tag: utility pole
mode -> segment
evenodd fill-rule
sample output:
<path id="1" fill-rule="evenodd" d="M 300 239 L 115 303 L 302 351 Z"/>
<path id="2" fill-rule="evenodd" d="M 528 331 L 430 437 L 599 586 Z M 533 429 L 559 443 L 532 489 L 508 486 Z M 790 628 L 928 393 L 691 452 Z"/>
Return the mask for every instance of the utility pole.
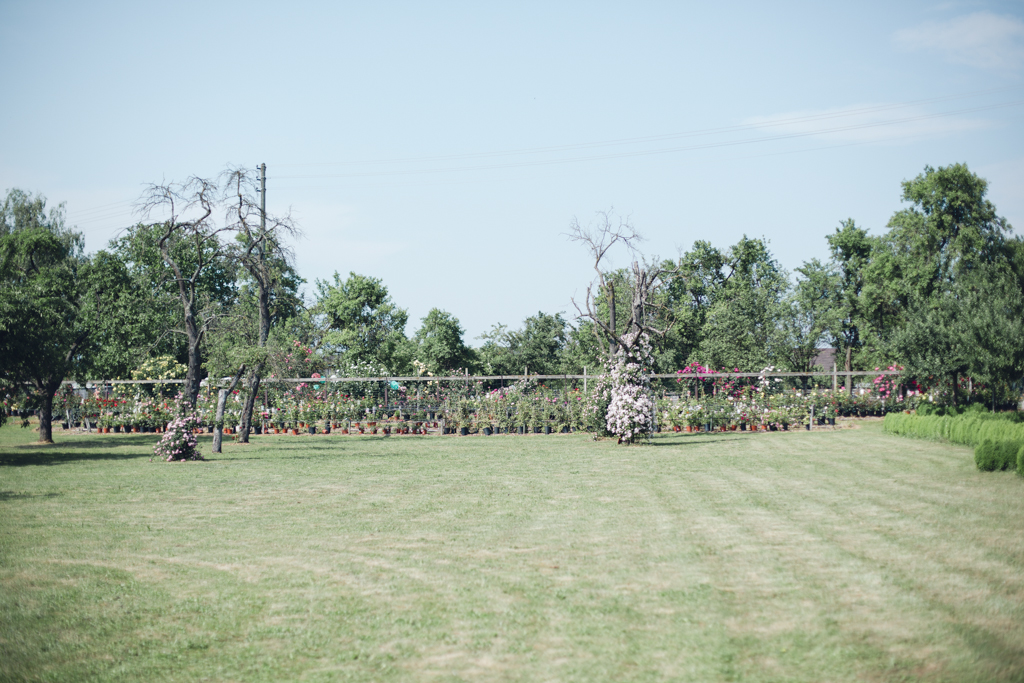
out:
<path id="1" fill-rule="evenodd" d="M 266 219 L 266 164 L 262 163 L 259 168 L 260 172 L 260 183 L 261 205 L 260 223 L 261 245 L 261 256 L 265 259 Z"/>

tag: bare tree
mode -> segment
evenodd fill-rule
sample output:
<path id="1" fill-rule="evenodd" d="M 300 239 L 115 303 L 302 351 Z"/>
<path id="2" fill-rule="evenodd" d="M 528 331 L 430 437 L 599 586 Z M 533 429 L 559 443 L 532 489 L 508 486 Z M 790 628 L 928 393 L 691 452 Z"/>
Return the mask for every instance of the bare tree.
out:
<path id="1" fill-rule="evenodd" d="M 136 206 L 136 211 L 146 220 L 156 213 L 165 213 L 167 217 L 150 225 L 158 236 L 157 243 L 162 259 L 170 271 L 170 279 L 175 283 L 182 312 L 182 328 L 173 330 L 187 337 L 188 359 L 184 390 L 185 398 L 194 406 L 199 392 L 203 360 L 202 345 L 205 335 L 220 313 L 220 307 L 204 286 L 204 277 L 209 277 L 211 270 L 230 267 L 230 260 L 221 235 L 233 228 L 215 223 L 213 215 L 220 201 L 220 192 L 216 182 L 194 176 L 181 183 L 151 184 L 146 188 Z"/>
<path id="2" fill-rule="evenodd" d="M 670 310 L 655 301 L 654 295 L 658 288 L 670 279 L 679 276 L 679 267 L 666 268 L 657 264 L 657 258 L 649 263 L 638 254 L 637 245 L 645 238 L 625 219 L 615 216 L 611 210 L 598 212 L 599 221 L 595 227 L 584 227 L 574 218 L 567 236 L 573 241 L 583 244 L 593 257 L 593 266 L 596 276 L 587 287 L 582 309 L 574 297 L 572 302 L 581 318 L 587 318 L 595 324 L 595 332 L 607 340 L 609 357 L 614 356 L 621 346 L 628 350 L 637 344 L 642 333 L 664 337 L 670 330 L 673 322 Z M 621 327 L 616 319 L 615 286 L 605 269 L 608 252 L 615 246 L 625 247 L 633 259 L 631 267 L 629 316 Z M 604 320 L 599 314 L 598 296 L 607 296 L 608 316 Z M 659 328 L 654 324 L 655 312 L 662 312 L 663 325 Z M 625 332 L 619 332 L 620 326 Z"/>
<path id="3" fill-rule="evenodd" d="M 249 353 L 250 363 L 247 381 L 248 391 L 241 416 L 238 442 L 247 443 L 252 423 L 252 415 L 263 375 L 267 366 L 266 349 L 272 322 L 272 299 L 280 294 L 286 271 L 293 259 L 293 254 L 283 239 L 298 237 L 301 233 L 290 215 L 279 217 L 267 214 L 261 198 L 257 200 L 258 180 L 253 173 L 242 167 L 226 171 L 224 178 L 225 192 L 232 195 L 229 219 L 237 236 L 235 257 L 251 278 L 255 288 L 258 323 L 254 349 Z"/>

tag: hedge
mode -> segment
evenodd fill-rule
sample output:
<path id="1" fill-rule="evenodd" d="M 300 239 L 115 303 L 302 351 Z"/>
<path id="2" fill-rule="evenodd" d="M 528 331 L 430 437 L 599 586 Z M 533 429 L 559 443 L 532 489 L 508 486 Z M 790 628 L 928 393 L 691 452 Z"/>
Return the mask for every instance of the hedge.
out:
<path id="1" fill-rule="evenodd" d="M 986 439 L 975 448 L 975 462 L 980 471 L 1000 471 L 1017 469 L 1020 458 L 1020 453 L 1024 451 L 1024 442 L 1018 441 L 997 441 Z"/>
<path id="2" fill-rule="evenodd" d="M 1005 413 L 997 414 L 972 411 L 959 415 L 920 415 L 901 413 L 890 413 L 884 418 L 883 425 L 885 431 L 899 435 L 930 439 L 939 439 L 975 447 L 975 461 L 979 470 L 986 471 L 1014 470 L 1024 477 L 1024 424 L 1017 413 Z"/>
<path id="3" fill-rule="evenodd" d="M 985 440 L 1000 441 L 1015 441 L 1024 443 L 1024 423 L 1017 422 L 1017 416 L 1013 413 L 981 416 L 975 413 L 968 413 L 958 416 L 927 416 L 902 413 L 890 413 L 883 419 L 884 430 L 894 434 L 929 439 L 939 439 L 970 446 L 977 446 Z"/>

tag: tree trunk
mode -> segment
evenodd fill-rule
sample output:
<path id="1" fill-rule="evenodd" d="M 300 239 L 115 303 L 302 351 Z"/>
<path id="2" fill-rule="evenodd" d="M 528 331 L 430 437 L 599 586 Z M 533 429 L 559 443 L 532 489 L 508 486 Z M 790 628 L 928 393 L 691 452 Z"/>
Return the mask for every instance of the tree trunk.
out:
<path id="1" fill-rule="evenodd" d="M 240 424 L 240 433 L 238 441 L 242 443 L 249 443 L 249 435 L 251 430 L 253 409 L 258 396 L 262 373 L 266 363 L 259 362 L 254 366 L 249 385 L 249 393 L 243 408 Z M 261 277 L 256 277 L 258 286 L 259 322 L 259 337 L 258 341 L 261 348 L 265 347 L 269 336 L 270 326 L 270 319 L 269 302 L 270 296 L 269 287 L 265 278 Z M 263 257 L 261 248 L 260 257 L 262 263 Z"/>
<path id="2" fill-rule="evenodd" d="M 238 443 L 249 443 L 249 436 L 252 426 L 252 416 L 260 387 L 263 364 L 259 364 L 254 369 L 249 381 L 249 391 L 242 412 L 239 428 Z"/>
<path id="3" fill-rule="evenodd" d="M 847 345 L 845 356 L 845 368 L 846 372 L 852 372 L 852 346 Z M 853 392 L 853 377 L 850 375 L 846 375 L 845 381 L 847 393 L 852 396 Z"/>
<path id="4" fill-rule="evenodd" d="M 39 434 L 38 443 L 52 444 L 52 416 L 53 396 L 56 390 L 47 384 L 42 390 L 43 395 L 42 400 L 42 404 L 37 413 L 39 420 Z"/>
<path id="5" fill-rule="evenodd" d="M 224 410 L 226 400 L 227 390 L 221 389 L 218 393 L 218 399 L 215 417 L 215 426 L 212 447 L 212 453 L 222 453 L 223 420 Z"/>
<path id="6" fill-rule="evenodd" d="M 609 281 L 608 288 L 609 322 L 609 326 L 613 333 L 617 335 L 614 284 Z M 614 357 L 618 349 L 618 347 L 613 337 L 609 342 L 609 356 Z"/>
<path id="7" fill-rule="evenodd" d="M 201 349 L 201 337 L 193 315 L 189 312 L 186 316 L 185 324 L 188 341 L 188 364 L 184 388 L 184 393 L 190 407 L 194 409 L 200 389 L 202 360 Z"/>
<path id="8" fill-rule="evenodd" d="M 959 402 L 958 372 L 954 372 L 952 375 L 952 405 L 957 406 Z"/>
<path id="9" fill-rule="evenodd" d="M 228 388 L 219 390 L 218 401 L 215 417 L 215 422 L 214 437 L 212 447 L 212 453 L 222 453 L 221 448 L 223 432 L 223 417 L 226 398 L 229 393 L 233 392 L 245 370 L 244 363 L 239 369 Z"/>

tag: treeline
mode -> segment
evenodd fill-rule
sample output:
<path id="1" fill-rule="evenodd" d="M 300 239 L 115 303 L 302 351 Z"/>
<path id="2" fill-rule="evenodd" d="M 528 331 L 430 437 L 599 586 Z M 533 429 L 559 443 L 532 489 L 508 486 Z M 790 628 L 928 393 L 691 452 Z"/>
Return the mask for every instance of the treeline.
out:
<path id="1" fill-rule="evenodd" d="M 219 377 L 254 397 L 263 378 L 330 371 L 345 375 L 448 374 L 454 372 L 570 374 L 599 369 L 609 354 L 607 335 L 595 334 L 595 323 L 574 311 L 531 315 L 516 328 L 498 324 L 471 345 L 455 314 L 433 308 L 410 336 L 408 312 L 393 300 L 382 280 L 354 273 L 314 282 L 311 298 L 301 296 L 304 281 L 294 268 L 290 245 L 299 232 L 289 217 L 262 214 L 256 178 L 238 168 L 215 180 L 193 178 L 181 184 L 150 185 L 140 202 L 144 218 L 94 254 L 85 255 L 81 235 L 65 225 L 63 205 L 47 212 L 44 198 L 9 190 L 0 215 L 0 376 L 8 393 L 30 383 L 29 399 L 42 416 L 64 378 L 184 377 L 186 398 L 194 403 L 203 376 Z M 806 262 L 790 277 L 763 239 L 745 237 L 728 248 L 701 239 L 678 258 L 658 265 L 671 274 L 644 298 L 647 323 L 668 333 L 654 340 L 654 371 L 671 372 L 695 363 L 711 368 L 810 370 L 820 346 L 836 347 L 841 370 L 902 366 L 905 379 L 956 403 L 966 387 L 997 403 L 1017 398 L 1024 364 L 1024 247 L 986 197 L 987 183 L 961 164 L 925 171 L 902 185 L 905 208 L 893 214 L 883 234 L 875 235 L 848 219 L 827 237 L 830 258 Z M 594 313 L 611 321 L 613 309 L 628 310 L 637 285 L 632 270 L 604 272 L 604 288 L 593 293 Z"/>

